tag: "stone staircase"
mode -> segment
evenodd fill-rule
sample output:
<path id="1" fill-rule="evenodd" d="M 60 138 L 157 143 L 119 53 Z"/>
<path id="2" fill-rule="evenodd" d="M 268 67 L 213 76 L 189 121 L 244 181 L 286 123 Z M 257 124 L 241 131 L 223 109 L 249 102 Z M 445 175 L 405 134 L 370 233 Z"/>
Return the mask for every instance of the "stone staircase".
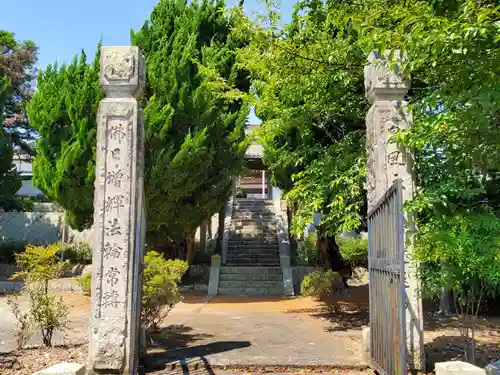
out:
<path id="1" fill-rule="evenodd" d="M 260 199 L 236 199 L 231 222 L 231 232 L 229 236 L 226 263 L 220 268 L 220 274 L 218 294 L 223 295 L 253 295 L 257 296 L 268 295 L 284 295 L 283 277 L 280 265 L 279 251 L 276 233 L 275 215 L 272 209 L 272 202 Z"/>

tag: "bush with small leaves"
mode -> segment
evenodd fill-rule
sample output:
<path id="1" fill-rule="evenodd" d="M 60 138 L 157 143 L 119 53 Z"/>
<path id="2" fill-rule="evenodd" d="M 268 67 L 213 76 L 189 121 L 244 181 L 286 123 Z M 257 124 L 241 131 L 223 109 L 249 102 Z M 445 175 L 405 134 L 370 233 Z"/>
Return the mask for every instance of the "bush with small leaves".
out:
<path id="1" fill-rule="evenodd" d="M 89 244 L 84 242 L 76 243 L 62 245 L 61 253 L 61 257 L 65 260 L 69 261 L 72 264 L 82 264 L 86 265 L 92 263 L 92 249 Z"/>
<path id="2" fill-rule="evenodd" d="M 336 273 L 331 270 L 323 271 L 325 270 L 317 270 L 305 276 L 302 282 L 301 287 L 301 294 L 304 296 L 309 296 L 320 297 L 333 294 L 334 289 L 334 283 L 342 283 L 340 276 Z"/>
<path id="3" fill-rule="evenodd" d="M 319 249 L 317 246 L 317 235 L 314 231 L 313 233 L 311 233 L 301 241 L 298 244 L 296 255 L 296 260 L 298 264 L 316 266 L 320 261 L 321 257 Z"/>
<path id="4" fill-rule="evenodd" d="M 92 278 L 91 273 L 88 273 L 76 279 L 78 284 L 81 288 L 84 294 L 84 295 L 89 296 L 91 295 L 91 280 Z"/>
<path id="5" fill-rule="evenodd" d="M 7 303 L 10 307 L 14 316 L 17 321 L 17 332 L 15 333 L 17 346 L 18 349 L 23 349 L 32 334 L 32 324 L 30 312 L 23 312 L 20 307 L 20 304 L 18 300 L 19 294 L 12 294 L 7 297 Z"/>
<path id="6" fill-rule="evenodd" d="M 365 237 L 358 237 L 360 238 L 339 239 L 338 242 L 340 247 L 340 251 L 342 256 L 345 260 L 350 262 L 352 266 L 367 266 L 368 262 L 368 239 Z"/>
<path id="7" fill-rule="evenodd" d="M 143 283 L 142 310 L 141 316 L 142 322 L 148 332 L 155 331 L 166 317 L 173 305 L 180 301 L 180 295 L 178 285 L 182 277 L 189 267 L 187 262 L 179 260 L 165 260 L 162 254 L 154 251 L 149 251 L 146 255 L 144 260 L 146 265 L 144 270 Z"/>
<path id="8" fill-rule="evenodd" d="M 40 329 L 44 346 L 48 347 L 52 347 L 52 339 L 54 331 L 65 329 L 67 322 L 68 308 L 64 303 L 62 297 L 58 297 L 54 295 L 44 294 L 33 290 L 30 292 L 31 308 L 31 315 L 34 323 Z"/>
<path id="9" fill-rule="evenodd" d="M 43 344 L 49 348 L 52 344 L 52 337 L 55 330 L 63 329 L 66 325 L 68 311 L 61 298 L 49 294 L 49 281 L 60 277 L 65 271 L 69 264 L 67 261 L 61 261 L 59 257 L 60 247 L 59 243 L 46 246 L 28 246 L 25 251 L 16 255 L 17 263 L 22 269 L 13 275 L 12 279 L 22 279 L 25 283 L 24 288 L 24 292 L 28 293 L 30 300 L 30 304 L 29 311 L 25 314 L 19 311 L 16 315 L 16 309 L 19 309 L 19 304 L 11 304 L 11 307 L 18 321 L 19 330 L 18 335 L 19 339 L 17 343 L 22 342 L 23 331 L 29 324 L 40 331 L 43 340 Z"/>

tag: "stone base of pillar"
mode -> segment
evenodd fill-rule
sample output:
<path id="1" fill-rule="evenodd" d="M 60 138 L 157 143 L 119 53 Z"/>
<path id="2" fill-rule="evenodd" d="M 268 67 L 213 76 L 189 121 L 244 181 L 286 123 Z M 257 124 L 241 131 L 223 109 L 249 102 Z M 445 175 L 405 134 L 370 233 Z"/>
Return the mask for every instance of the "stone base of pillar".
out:
<path id="1" fill-rule="evenodd" d="M 76 363 L 61 362 L 46 369 L 34 373 L 31 375 L 85 375 L 85 366 L 80 364 Z"/>

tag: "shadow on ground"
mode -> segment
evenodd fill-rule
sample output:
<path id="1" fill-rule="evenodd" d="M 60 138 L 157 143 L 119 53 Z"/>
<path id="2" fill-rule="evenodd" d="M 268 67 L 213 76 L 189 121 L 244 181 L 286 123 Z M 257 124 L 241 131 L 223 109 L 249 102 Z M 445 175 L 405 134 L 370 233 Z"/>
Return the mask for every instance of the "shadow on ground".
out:
<path id="1" fill-rule="evenodd" d="M 250 341 L 217 341 L 209 343 L 196 345 L 191 345 L 192 343 L 213 337 L 213 335 L 193 333 L 192 327 L 182 326 L 168 326 L 152 336 L 152 342 L 148 348 L 152 349 L 149 354 L 149 357 L 154 363 L 167 365 L 171 363 L 180 361 L 182 367 L 191 359 L 201 360 L 206 368 L 210 369 L 205 356 L 218 353 L 227 352 L 232 350 L 245 348 L 251 346 Z"/>
<path id="2" fill-rule="evenodd" d="M 461 336 L 455 336 L 443 335 L 425 344 L 426 366 L 428 371 L 433 371 L 436 362 L 450 361 L 455 360 L 470 361 L 465 357 L 464 350 L 467 344 L 466 338 Z M 500 357 L 500 346 L 496 343 L 490 343 L 476 342 L 476 365 L 482 368 L 484 367 L 492 361 Z"/>
<path id="3" fill-rule="evenodd" d="M 330 332 L 353 330 L 359 329 L 369 324 L 369 296 L 368 285 L 349 286 L 347 293 L 340 293 L 321 298 L 315 307 L 304 309 L 285 310 L 286 313 L 305 313 L 316 318 L 326 320 L 331 324 L 326 330 Z"/>

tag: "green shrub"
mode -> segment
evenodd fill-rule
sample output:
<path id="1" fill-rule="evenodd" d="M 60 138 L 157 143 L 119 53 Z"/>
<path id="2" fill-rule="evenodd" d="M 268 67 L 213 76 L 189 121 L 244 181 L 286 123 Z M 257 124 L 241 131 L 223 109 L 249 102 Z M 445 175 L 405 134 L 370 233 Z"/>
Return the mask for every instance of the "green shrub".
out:
<path id="1" fill-rule="evenodd" d="M 180 300 L 180 294 L 178 285 L 189 266 L 186 261 L 176 260 L 165 260 L 162 254 L 154 251 L 149 251 L 146 255 L 144 259 L 145 266 L 143 276 L 143 285 L 142 306 L 141 319 L 148 332 L 156 330 L 168 314 L 169 310 Z M 81 287 L 84 294 L 90 295 L 91 291 L 91 274 L 87 274 L 76 280 Z"/>
<path id="2" fill-rule="evenodd" d="M 306 238 L 298 243 L 296 254 L 296 260 L 298 264 L 305 265 L 310 265 L 314 266 L 318 265 L 321 257 L 319 250 L 317 247 L 317 234 L 314 232 L 309 234 Z"/>
<path id="3" fill-rule="evenodd" d="M 313 296 L 318 297 L 326 295 L 329 295 L 333 293 L 333 287 L 335 282 L 341 282 L 339 275 L 331 270 L 323 271 L 325 270 L 317 270 L 305 276 L 302 282 L 301 287 L 301 294 L 304 296 Z"/>
<path id="4" fill-rule="evenodd" d="M 92 248 L 88 243 L 82 242 L 78 243 L 67 244 L 61 245 L 61 253 L 64 259 L 68 261 L 72 264 L 92 264 Z"/>
<path id="5" fill-rule="evenodd" d="M 189 267 L 187 262 L 179 260 L 165 260 L 162 254 L 154 251 L 149 251 L 146 255 L 144 260 L 146 265 L 144 271 L 143 285 L 142 308 L 141 319 L 148 332 L 156 330 L 167 315 L 171 307 L 176 303 L 180 301 L 180 295 L 178 285 L 182 277 Z"/>
<path id="6" fill-rule="evenodd" d="M 84 295 L 89 296 L 91 295 L 91 281 L 92 277 L 91 273 L 86 273 L 86 274 L 78 278 L 77 281 L 78 284 L 81 288 L 84 294 Z"/>
<path id="7" fill-rule="evenodd" d="M 17 321 L 17 330 L 15 334 L 17 346 L 18 349 L 23 349 L 32 334 L 32 322 L 31 318 L 30 311 L 21 311 L 20 303 L 18 299 L 19 295 L 17 294 L 12 294 L 7 296 L 7 305 L 10 306 L 12 312 L 14 316 Z"/>
<path id="8" fill-rule="evenodd" d="M 24 252 L 16 254 L 16 260 L 21 270 L 13 275 L 13 279 L 21 279 L 26 282 L 23 290 L 29 294 L 30 304 L 28 315 L 19 313 L 19 305 L 15 303 L 10 304 L 14 314 L 18 320 L 18 343 L 26 342 L 23 338 L 30 327 L 34 327 L 40 331 L 44 345 L 50 347 L 52 343 L 52 338 L 54 331 L 62 329 L 66 326 L 68 310 L 61 298 L 49 294 L 48 282 L 62 275 L 70 263 L 60 260 L 59 255 L 60 247 L 58 243 L 46 246 L 27 246 Z"/>
<path id="9" fill-rule="evenodd" d="M 368 239 L 365 237 L 361 237 L 359 238 L 340 239 L 336 242 L 338 242 L 340 247 L 340 251 L 343 258 L 348 261 L 353 265 L 362 265 L 366 266 L 368 262 Z"/>
<path id="10" fill-rule="evenodd" d="M 30 290 L 31 308 L 31 315 L 34 322 L 41 332 L 43 344 L 47 347 L 52 347 L 52 338 L 54 331 L 65 329 L 67 322 L 68 308 L 64 303 L 62 297 L 41 293 L 35 290 Z"/>

